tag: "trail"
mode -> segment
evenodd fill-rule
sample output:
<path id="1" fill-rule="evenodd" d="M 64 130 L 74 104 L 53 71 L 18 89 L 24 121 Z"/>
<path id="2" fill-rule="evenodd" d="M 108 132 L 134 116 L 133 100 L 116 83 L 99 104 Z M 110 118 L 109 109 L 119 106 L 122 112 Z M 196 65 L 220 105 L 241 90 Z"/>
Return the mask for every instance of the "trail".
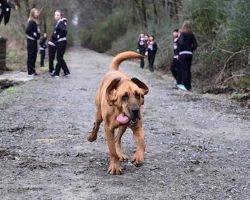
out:
<path id="1" fill-rule="evenodd" d="M 27 199 L 59 199 L 116 200 L 127 199 L 131 200 L 160 199 L 182 200 L 186 199 L 209 200 L 220 199 L 246 200 L 250 199 L 250 111 L 242 108 L 234 102 L 212 95 L 202 95 L 194 93 L 186 93 L 173 89 L 174 82 L 170 77 L 163 79 L 158 73 L 151 73 L 146 69 L 142 70 L 136 62 L 126 62 L 121 65 L 120 69 L 133 77 L 139 78 L 149 86 L 149 92 L 145 99 L 145 105 L 143 109 L 147 145 L 144 165 L 138 168 L 127 162 L 122 163 L 123 174 L 119 176 L 111 176 L 107 174 L 108 162 L 108 151 L 102 126 L 96 142 L 90 144 L 86 139 L 87 134 L 91 129 L 95 114 L 94 99 L 96 90 L 102 77 L 109 68 L 112 57 L 105 54 L 100 54 L 89 50 L 76 48 L 71 50 L 68 54 L 68 64 L 73 76 L 58 79 L 52 78 L 46 73 L 24 84 L 0 92 L 0 196 L 2 200 Z M 125 153 L 131 157 L 135 146 L 131 132 L 127 131 L 124 136 L 122 145 Z"/>

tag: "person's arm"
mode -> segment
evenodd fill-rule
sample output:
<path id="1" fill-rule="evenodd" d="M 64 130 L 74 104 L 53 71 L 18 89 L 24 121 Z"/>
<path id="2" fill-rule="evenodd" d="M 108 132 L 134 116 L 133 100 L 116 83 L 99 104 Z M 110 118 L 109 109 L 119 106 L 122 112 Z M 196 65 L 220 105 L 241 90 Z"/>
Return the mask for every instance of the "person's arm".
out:
<path id="1" fill-rule="evenodd" d="M 182 49 L 183 49 L 184 43 L 184 38 L 183 34 L 180 34 L 180 35 L 177 41 L 177 56 Z"/>
<path id="2" fill-rule="evenodd" d="M 40 47 L 44 47 L 43 46 L 44 41 L 42 37 L 39 42 Z"/>
<path id="3" fill-rule="evenodd" d="M 67 28 L 64 22 L 62 21 L 60 21 L 56 28 L 56 31 L 64 34 L 67 34 Z"/>
<path id="4" fill-rule="evenodd" d="M 26 34 L 31 37 L 33 37 L 33 28 L 34 30 L 32 21 L 28 21 L 27 25 L 26 26 Z"/>
<path id="5" fill-rule="evenodd" d="M 195 51 L 196 50 L 198 45 L 195 35 L 193 35 L 193 42 L 192 51 Z"/>
<path id="6" fill-rule="evenodd" d="M 156 53 L 158 49 L 158 46 L 156 42 L 154 42 L 153 49 L 154 53 Z"/>
<path id="7" fill-rule="evenodd" d="M 140 46 L 140 40 L 138 40 L 137 43 L 137 52 L 139 52 Z"/>

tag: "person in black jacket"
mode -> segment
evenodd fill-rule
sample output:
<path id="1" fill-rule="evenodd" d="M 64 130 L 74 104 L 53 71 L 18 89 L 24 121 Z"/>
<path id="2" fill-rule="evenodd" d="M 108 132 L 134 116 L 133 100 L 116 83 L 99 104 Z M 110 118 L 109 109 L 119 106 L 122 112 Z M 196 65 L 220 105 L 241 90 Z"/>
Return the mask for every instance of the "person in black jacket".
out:
<path id="1" fill-rule="evenodd" d="M 184 21 L 183 25 L 182 26 L 181 33 L 178 39 L 177 46 L 178 46 L 179 62 L 178 82 L 182 84 L 177 85 L 178 88 L 185 90 L 191 90 L 191 71 L 192 57 L 193 51 L 195 51 L 198 45 L 195 36 L 192 32 L 191 25 L 190 21 Z"/>
<path id="2" fill-rule="evenodd" d="M 153 35 L 150 35 L 148 39 L 148 42 L 146 55 L 148 55 L 149 69 L 152 73 L 154 70 L 154 64 L 156 53 L 158 49 L 157 43 L 155 42 L 154 37 Z"/>
<path id="3" fill-rule="evenodd" d="M 27 42 L 27 54 L 28 52 L 27 61 L 28 75 L 38 75 L 35 70 L 35 66 L 37 55 L 37 41 L 38 41 L 40 37 L 39 20 L 39 12 L 36 8 L 32 8 L 34 9 L 31 9 L 29 18 L 27 24 L 26 28 Z"/>
<path id="4" fill-rule="evenodd" d="M 172 74 L 176 81 L 176 85 L 181 84 L 178 81 L 178 71 L 179 63 L 178 54 L 178 50 L 177 43 L 179 35 L 179 30 L 177 29 L 176 28 L 173 32 L 173 45 L 174 53 L 173 58 L 170 69 L 171 69 Z"/>
<path id="5" fill-rule="evenodd" d="M 145 56 L 146 51 L 147 47 L 147 40 L 146 42 L 144 33 L 141 33 L 137 42 L 137 50 L 141 55 Z M 145 58 L 141 58 L 140 67 L 141 68 L 143 69 L 144 67 L 144 62 L 145 64 L 144 59 Z"/>
<path id="6" fill-rule="evenodd" d="M 47 43 L 47 33 L 44 33 L 42 38 L 41 38 L 39 43 L 40 45 L 40 67 L 44 67 L 44 62 L 46 51 L 47 45 L 46 41 Z"/>
<path id="7" fill-rule="evenodd" d="M 62 14 L 61 11 L 57 10 L 55 13 L 54 17 L 57 23 L 54 29 L 53 36 L 52 34 L 52 39 L 54 42 L 56 46 L 57 56 L 57 62 L 55 70 L 53 74 L 51 75 L 54 77 L 58 77 L 60 73 L 61 68 L 63 69 L 64 75 L 65 76 L 71 75 L 70 74 L 70 73 L 67 65 L 63 57 L 66 49 L 67 43 L 67 37 L 66 39 L 67 34 L 67 30 L 66 23 L 67 25 L 67 20 L 66 18 L 62 18 Z"/>

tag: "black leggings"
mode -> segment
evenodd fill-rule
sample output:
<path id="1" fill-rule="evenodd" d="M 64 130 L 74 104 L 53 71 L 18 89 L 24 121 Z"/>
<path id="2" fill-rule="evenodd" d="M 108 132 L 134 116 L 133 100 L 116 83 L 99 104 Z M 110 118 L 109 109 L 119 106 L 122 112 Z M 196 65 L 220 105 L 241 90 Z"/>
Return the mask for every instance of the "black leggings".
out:
<path id="1" fill-rule="evenodd" d="M 180 81 L 178 79 L 178 75 L 179 61 L 177 58 L 173 58 L 171 65 L 171 70 L 172 74 L 175 79 L 178 85 L 179 84 L 181 83 L 177 81 Z"/>
<path id="2" fill-rule="evenodd" d="M 31 75 L 35 73 L 36 71 L 35 72 L 35 67 L 37 55 L 37 41 L 35 40 L 27 39 L 27 54 L 28 52 L 27 59 L 27 66 L 28 74 Z"/>
<path id="3" fill-rule="evenodd" d="M 157 55 L 153 52 L 148 52 L 148 59 L 149 65 L 149 69 L 152 73 L 154 71 L 154 67 L 155 55 Z"/>
<path id="4" fill-rule="evenodd" d="M 178 82 L 182 84 L 186 87 L 187 90 L 190 90 L 191 88 L 191 69 L 192 59 L 192 55 L 190 54 L 181 54 L 183 55 L 179 55 L 179 63 L 178 78 Z"/>
<path id="5" fill-rule="evenodd" d="M 42 50 L 40 49 L 40 67 L 44 67 L 44 63 L 46 51 L 44 50 L 46 49 Z"/>
<path id="6" fill-rule="evenodd" d="M 57 47 L 49 44 L 48 46 L 49 54 L 49 71 L 51 74 L 54 70 L 54 62 L 57 48 L 55 48 Z"/>
<path id="7" fill-rule="evenodd" d="M 69 70 L 65 61 L 63 57 L 66 49 L 67 43 L 66 39 L 65 41 L 61 41 L 56 43 L 57 51 L 57 63 L 56 67 L 55 72 L 54 74 L 58 76 L 60 73 L 61 67 L 63 70 L 65 75 L 70 74 Z"/>
<path id="8" fill-rule="evenodd" d="M 145 65 L 144 58 L 139 59 L 141 60 L 140 64 L 140 68 L 144 68 L 144 63 Z M 140 49 L 139 52 L 141 55 L 145 56 L 145 52 L 147 52 L 143 49 Z"/>

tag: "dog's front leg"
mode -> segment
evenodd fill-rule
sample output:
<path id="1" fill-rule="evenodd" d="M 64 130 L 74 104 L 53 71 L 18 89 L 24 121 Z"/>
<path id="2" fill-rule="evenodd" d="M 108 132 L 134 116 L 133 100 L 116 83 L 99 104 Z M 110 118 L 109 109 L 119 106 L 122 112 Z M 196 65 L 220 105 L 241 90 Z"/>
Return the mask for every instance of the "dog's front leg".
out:
<path id="1" fill-rule="evenodd" d="M 134 138 L 137 146 L 135 154 L 133 155 L 132 162 L 135 166 L 141 166 L 143 164 L 144 160 L 144 156 L 145 148 L 146 148 L 144 136 L 144 132 L 143 128 L 138 127 L 140 128 L 135 128 L 133 131 Z"/>
<path id="2" fill-rule="evenodd" d="M 126 155 L 123 152 L 121 148 L 121 139 L 123 135 L 126 130 L 127 127 L 125 126 L 121 126 L 120 128 L 119 126 L 118 132 L 116 136 L 115 141 L 116 151 L 118 155 L 120 161 L 124 161 L 128 160 Z"/>
<path id="3" fill-rule="evenodd" d="M 108 173 L 113 175 L 116 174 L 121 174 L 121 170 L 120 165 L 119 158 L 116 152 L 115 144 L 114 129 L 109 128 L 106 124 L 105 127 L 105 131 L 107 139 L 108 146 L 110 154 L 110 161 L 108 171 Z"/>

